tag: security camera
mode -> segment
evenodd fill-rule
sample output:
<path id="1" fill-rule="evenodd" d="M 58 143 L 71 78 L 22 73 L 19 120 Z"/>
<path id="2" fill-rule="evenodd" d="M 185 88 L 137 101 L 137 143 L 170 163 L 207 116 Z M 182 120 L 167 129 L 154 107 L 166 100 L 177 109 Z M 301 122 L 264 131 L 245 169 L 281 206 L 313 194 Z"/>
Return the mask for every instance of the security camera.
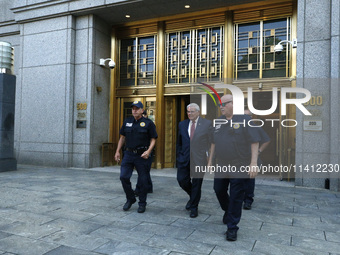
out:
<path id="1" fill-rule="evenodd" d="M 100 66 L 104 66 L 103 67 L 105 66 L 105 62 L 108 61 L 110 62 L 108 64 L 110 69 L 114 69 L 116 64 L 115 63 L 111 58 L 105 58 L 107 59 L 101 58 L 100 61 Z"/>
<path id="2" fill-rule="evenodd" d="M 288 43 L 292 45 L 292 48 L 296 48 L 297 46 L 297 40 L 296 38 L 291 41 L 285 40 L 280 41 L 277 45 L 274 46 L 274 52 L 278 54 L 279 54 L 283 51 L 283 47 L 282 43 Z"/>
<path id="3" fill-rule="evenodd" d="M 283 50 L 283 46 L 280 44 L 278 44 L 274 46 L 274 52 L 280 54 Z"/>
<path id="4" fill-rule="evenodd" d="M 109 63 L 109 67 L 110 69 L 114 69 L 116 64 L 115 63 L 112 59 Z"/>

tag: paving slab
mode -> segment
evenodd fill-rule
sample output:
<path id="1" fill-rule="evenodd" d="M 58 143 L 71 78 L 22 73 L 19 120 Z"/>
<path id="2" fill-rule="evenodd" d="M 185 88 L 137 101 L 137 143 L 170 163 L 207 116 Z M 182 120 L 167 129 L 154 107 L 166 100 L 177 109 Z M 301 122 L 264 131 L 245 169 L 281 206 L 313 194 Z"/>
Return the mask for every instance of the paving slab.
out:
<path id="1" fill-rule="evenodd" d="M 332 192 L 328 190 L 296 187 L 291 183 L 274 179 L 257 179 L 253 206 L 251 211 L 243 211 L 237 242 L 228 242 L 225 238 L 226 225 L 222 223 L 223 213 L 216 198 L 211 177 L 204 180 L 198 218 L 190 218 L 188 211 L 184 208 L 189 198 L 187 194 L 179 187 L 176 178 L 176 169 L 151 170 L 154 192 L 148 195 L 146 213 L 137 213 L 138 203 L 133 205 L 129 211 L 122 211 L 126 198 L 119 179 L 119 166 L 90 169 L 60 168 L 19 165 L 17 171 L 0 173 L 0 254 L 31 255 L 56 255 L 73 254 L 78 255 L 128 254 L 132 255 L 139 254 L 181 255 L 195 254 L 218 255 L 222 254 L 245 255 L 296 255 L 340 255 L 340 196 L 338 192 Z M 134 172 L 131 180 L 134 187 L 138 176 Z"/>
<path id="2" fill-rule="evenodd" d="M 0 246 L 2 250 L 12 253 L 16 254 L 29 255 L 35 254 L 36 255 L 40 255 L 44 254 L 49 251 L 58 247 L 58 245 L 28 238 L 17 235 L 11 235 L 11 236 L 4 238 L 0 240 Z"/>

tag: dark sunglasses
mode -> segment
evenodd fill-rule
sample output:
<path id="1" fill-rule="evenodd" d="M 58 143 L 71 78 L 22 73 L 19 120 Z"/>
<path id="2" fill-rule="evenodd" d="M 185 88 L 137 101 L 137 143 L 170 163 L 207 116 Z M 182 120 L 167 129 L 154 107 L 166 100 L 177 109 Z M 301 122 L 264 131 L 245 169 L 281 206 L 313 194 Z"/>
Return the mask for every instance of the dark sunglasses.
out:
<path id="1" fill-rule="evenodd" d="M 228 101 L 226 102 L 218 105 L 221 107 L 221 106 L 224 107 L 229 103 L 233 102 L 232 101 Z"/>

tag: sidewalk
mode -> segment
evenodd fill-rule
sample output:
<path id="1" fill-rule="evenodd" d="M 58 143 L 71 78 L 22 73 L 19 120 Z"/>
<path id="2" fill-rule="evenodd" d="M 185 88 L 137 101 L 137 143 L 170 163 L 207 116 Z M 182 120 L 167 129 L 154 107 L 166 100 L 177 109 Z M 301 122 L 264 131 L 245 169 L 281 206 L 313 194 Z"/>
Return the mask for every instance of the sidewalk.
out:
<path id="1" fill-rule="evenodd" d="M 223 213 L 218 204 L 213 188 L 213 182 L 210 178 L 203 182 L 202 197 L 199 208 L 199 217 L 192 219 L 184 208 L 188 198 L 178 185 L 176 179 L 176 169 L 153 170 L 154 193 L 148 195 L 147 211 L 143 214 L 137 214 L 137 203 L 126 213 L 121 209 L 126 199 L 119 180 L 119 167 L 111 167 L 88 169 L 68 169 L 19 165 L 17 171 L 0 173 L 0 254 L 56 255 L 133 254 L 169 254 L 173 255 L 186 254 L 209 254 L 213 255 L 226 254 L 240 255 L 279 254 L 331 255 L 340 254 L 340 193 L 325 190 L 296 187 L 291 183 L 274 180 L 257 180 L 255 199 L 252 210 L 243 211 L 237 242 L 226 242 L 224 234 L 226 227 L 222 222 Z M 136 184 L 136 174 L 132 178 L 132 183 Z"/>

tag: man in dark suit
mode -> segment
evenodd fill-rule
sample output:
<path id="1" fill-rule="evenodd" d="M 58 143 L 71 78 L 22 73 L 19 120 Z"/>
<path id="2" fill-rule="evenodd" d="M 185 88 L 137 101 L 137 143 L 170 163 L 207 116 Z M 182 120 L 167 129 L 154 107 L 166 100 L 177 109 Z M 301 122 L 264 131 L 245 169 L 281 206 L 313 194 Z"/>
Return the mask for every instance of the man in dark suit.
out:
<path id="1" fill-rule="evenodd" d="M 190 211 L 190 217 L 194 218 L 198 216 L 198 206 L 201 196 L 201 189 L 204 173 L 200 172 L 195 172 L 195 166 L 203 167 L 207 166 L 208 151 L 211 143 L 212 135 L 212 125 L 211 121 L 200 117 L 200 109 L 198 105 L 194 103 L 192 103 L 187 106 L 187 113 L 189 118 L 179 123 L 177 144 L 176 149 L 177 176 L 177 180 L 181 188 L 188 194 L 190 198 L 186 205 L 186 209 Z"/>

